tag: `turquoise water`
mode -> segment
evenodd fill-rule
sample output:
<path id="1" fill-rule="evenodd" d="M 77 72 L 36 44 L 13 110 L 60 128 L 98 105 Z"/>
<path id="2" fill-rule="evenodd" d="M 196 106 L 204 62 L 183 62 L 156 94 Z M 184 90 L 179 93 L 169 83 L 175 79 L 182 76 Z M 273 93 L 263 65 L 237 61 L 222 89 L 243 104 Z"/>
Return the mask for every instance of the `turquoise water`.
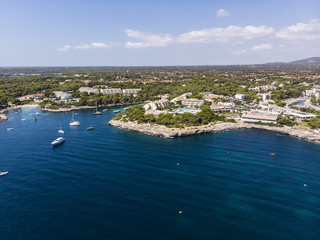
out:
<path id="1" fill-rule="evenodd" d="M 0 239 L 179 239 L 320 239 L 320 145 L 311 143 L 284 135 L 260 130 L 242 130 L 172 139 L 164 139 L 121 130 L 112 127 L 106 124 L 115 115 L 110 108 L 101 115 L 93 115 L 91 110 L 78 112 L 75 119 L 81 122 L 81 127 L 70 128 L 68 124 L 71 118 L 71 113 L 40 113 L 35 123 L 33 119 L 38 108 L 23 108 L 21 112 L 9 111 L 9 121 L 0 124 L 0 171 L 8 170 L 10 174 L 0 177 Z M 57 132 L 61 120 L 66 142 L 54 148 L 49 143 L 59 136 Z M 94 126 L 96 130 L 90 131 L 84 130 L 89 126 Z M 7 132 L 7 127 L 14 127 L 14 131 Z M 21 122 L 20 118 L 25 118 L 26 122 Z"/>

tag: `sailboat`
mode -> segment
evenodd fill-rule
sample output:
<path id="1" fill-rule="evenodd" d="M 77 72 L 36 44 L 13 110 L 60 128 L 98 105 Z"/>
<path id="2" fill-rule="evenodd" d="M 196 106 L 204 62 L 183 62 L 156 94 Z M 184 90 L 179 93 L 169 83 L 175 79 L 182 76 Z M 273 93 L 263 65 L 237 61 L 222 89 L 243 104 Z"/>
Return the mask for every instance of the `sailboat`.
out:
<path id="1" fill-rule="evenodd" d="M 71 121 L 69 125 L 72 126 L 79 126 L 80 124 L 80 122 L 79 121 L 75 121 L 74 116 L 74 112 L 72 112 L 72 117 Z"/>
<path id="2" fill-rule="evenodd" d="M 61 121 L 60 122 L 60 130 L 59 128 L 58 133 L 63 134 L 64 134 L 64 131 L 62 130 Z"/>
<path id="3" fill-rule="evenodd" d="M 94 115 L 100 115 L 103 113 L 99 111 L 98 112 L 97 105 L 97 101 L 95 104 L 95 108 L 93 112 Z"/>

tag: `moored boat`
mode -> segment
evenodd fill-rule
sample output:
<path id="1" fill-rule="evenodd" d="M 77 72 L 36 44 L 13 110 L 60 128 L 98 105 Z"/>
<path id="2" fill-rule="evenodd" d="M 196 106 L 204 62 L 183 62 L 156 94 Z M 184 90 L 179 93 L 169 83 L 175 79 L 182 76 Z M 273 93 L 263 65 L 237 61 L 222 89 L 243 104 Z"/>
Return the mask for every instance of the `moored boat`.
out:
<path id="1" fill-rule="evenodd" d="M 93 112 L 94 115 L 100 115 L 103 113 L 99 111 L 98 112 L 97 105 L 97 101 L 95 104 L 95 108 Z"/>
<path id="2" fill-rule="evenodd" d="M 114 110 L 113 113 L 118 113 L 122 111 L 119 110 Z"/>
<path id="3" fill-rule="evenodd" d="M 55 146 L 60 144 L 64 142 L 65 142 L 65 138 L 61 137 L 58 138 L 52 142 L 51 141 L 51 145 Z"/>
<path id="4" fill-rule="evenodd" d="M 0 172 L 0 176 L 8 174 L 8 171 L 3 171 L 5 172 Z"/>
<path id="5" fill-rule="evenodd" d="M 7 128 L 7 131 L 13 131 L 15 129 L 13 128 Z"/>
<path id="6" fill-rule="evenodd" d="M 74 114 L 74 112 L 73 112 L 71 121 L 69 125 L 72 126 L 80 126 L 80 122 L 79 121 L 75 121 Z"/>
<path id="7" fill-rule="evenodd" d="M 94 130 L 96 128 L 92 126 L 91 126 L 86 129 L 88 130 Z"/>

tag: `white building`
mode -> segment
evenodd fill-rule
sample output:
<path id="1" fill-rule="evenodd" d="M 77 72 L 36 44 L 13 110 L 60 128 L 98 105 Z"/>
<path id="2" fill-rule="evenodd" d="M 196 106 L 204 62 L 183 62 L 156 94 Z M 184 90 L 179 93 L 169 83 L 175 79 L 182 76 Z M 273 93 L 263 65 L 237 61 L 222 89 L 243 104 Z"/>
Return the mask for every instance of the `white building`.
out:
<path id="1" fill-rule="evenodd" d="M 187 96 L 191 96 L 193 94 L 189 92 L 188 93 L 182 94 L 182 95 L 171 100 L 171 102 L 177 103 L 175 102 L 180 101 L 181 101 L 187 98 Z"/>
<path id="2" fill-rule="evenodd" d="M 143 108 L 146 110 L 158 110 L 165 109 L 167 106 L 169 102 L 169 100 L 165 99 L 161 99 L 163 100 L 160 100 L 152 102 L 145 104 Z"/>
<path id="3" fill-rule="evenodd" d="M 60 91 L 55 91 L 53 92 L 56 98 L 61 98 L 61 100 L 63 100 L 67 99 L 72 98 L 72 94 L 66 92 Z"/>
<path id="4" fill-rule="evenodd" d="M 290 111 L 292 112 L 288 112 L 284 114 L 291 116 L 289 117 L 296 117 L 296 120 L 300 121 L 305 120 L 309 120 L 313 117 L 317 117 L 317 115 L 309 113 L 296 111 Z"/>
<path id="5" fill-rule="evenodd" d="M 202 100 L 191 98 L 188 99 L 188 98 L 182 100 L 182 105 L 194 107 L 196 107 L 194 106 L 198 107 L 202 106 L 204 104 L 204 100 L 202 98 Z"/>
<path id="6" fill-rule="evenodd" d="M 248 112 L 250 113 L 246 113 L 242 114 L 241 119 L 242 121 L 257 122 L 272 123 L 276 123 L 277 121 L 278 115 L 272 114 L 274 115 L 269 114 L 271 115 L 263 114 L 264 113 Z"/>
<path id="7" fill-rule="evenodd" d="M 234 103 L 226 102 L 218 102 L 217 104 L 213 104 L 209 107 L 215 112 L 229 112 L 234 110 Z"/>
<path id="8" fill-rule="evenodd" d="M 315 96 L 316 99 L 319 99 L 320 97 L 320 93 L 319 89 L 313 88 L 309 90 L 306 90 L 304 94 L 306 97 L 310 97 L 310 98 L 314 96 Z"/>
<path id="9" fill-rule="evenodd" d="M 259 94 L 261 98 L 262 101 L 264 102 L 268 102 L 268 100 L 271 100 L 271 94 L 269 93 L 262 93 L 264 94 Z"/>
<path id="10" fill-rule="evenodd" d="M 78 91 L 82 93 L 85 92 L 89 93 L 87 94 L 94 93 L 96 94 L 99 93 L 99 90 L 95 88 L 85 87 L 80 87 Z"/>
<path id="11" fill-rule="evenodd" d="M 251 90 L 261 93 L 259 92 L 268 91 L 276 90 L 277 88 L 276 86 L 272 85 L 265 85 L 261 86 L 258 86 L 253 88 L 249 88 L 249 90 Z"/>
<path id="12" fill-rule="evenodd" d="M 244 94 L 237 94 L 233 97 L 235 97 L 235 99 L 240 100 L 242 101 L 246 99 L 246 95 Z"/>
<path id="13" fill-rule="evenodd" d="M 108 89 L 103 89 L 101 90 L 103 95 L 107 95 L 114 94 L 119 93 L 117 94 L 122 94 L 122 90 L 119 88 L 110 89 L 112 88 Z"/>
<path id="14" fill-rule="evenodd" d="M 133 96 L 137 96 L 137 93 L 143 89 L 123 89 L 123 94 L 124 94 L 128 96 L 131 94 L 133 94 Z"/>

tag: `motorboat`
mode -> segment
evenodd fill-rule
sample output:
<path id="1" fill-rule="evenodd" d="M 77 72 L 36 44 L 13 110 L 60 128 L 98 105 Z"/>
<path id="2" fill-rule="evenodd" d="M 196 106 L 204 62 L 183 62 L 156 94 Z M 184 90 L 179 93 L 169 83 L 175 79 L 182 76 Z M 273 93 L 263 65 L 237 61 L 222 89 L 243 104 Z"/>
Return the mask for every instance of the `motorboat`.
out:
<path id="1" fill-rule="evenodd" d="M 114 110 L 113 113 L 118 113 L 122 111 L 119 110 Z"/>
<path id="2" fill-rule="evenodd" d="M 58 138 L 51 143 L 51 145 L 55 146 L 60 144 L 64 142 L 65 142 L 65 138 L 61 137 Z"/>
<path id="3" fill-rule="evenodd" d="M 15 129 L 13 128 L 7 128 L 7 131 L 13 131 Z"/>
<path id="4" fill-rule="evenodd" d="M 8 174 L 8 171 L 3 171 L 5 172 L 0 172 L 0 176 L 2 176 Z"/>
<path id="5" fill-rule="evenodd" d="M 94 130 L 96 128 L 92 126 L 91 126 L 86 129 L 88 130 Z"/>
<path id="6" fill-rule="evenodd" d="M 24 122 L 27 120 L 24 118 L 22 118 L 21 121 Z"/>
<path id="7" fill-rule="evenodd" d="M 79 121 L 75 121 L 74 114 L 74 112 L 73 112 L 71 121 L 69 125 L 72 126 L 80 126 L 80 122 Z"/>
<path id="8" fill-rule="evenodd" d="M 36 115 L 39 115 L 38 111 L 37 113 L 36 111 Z"/>

